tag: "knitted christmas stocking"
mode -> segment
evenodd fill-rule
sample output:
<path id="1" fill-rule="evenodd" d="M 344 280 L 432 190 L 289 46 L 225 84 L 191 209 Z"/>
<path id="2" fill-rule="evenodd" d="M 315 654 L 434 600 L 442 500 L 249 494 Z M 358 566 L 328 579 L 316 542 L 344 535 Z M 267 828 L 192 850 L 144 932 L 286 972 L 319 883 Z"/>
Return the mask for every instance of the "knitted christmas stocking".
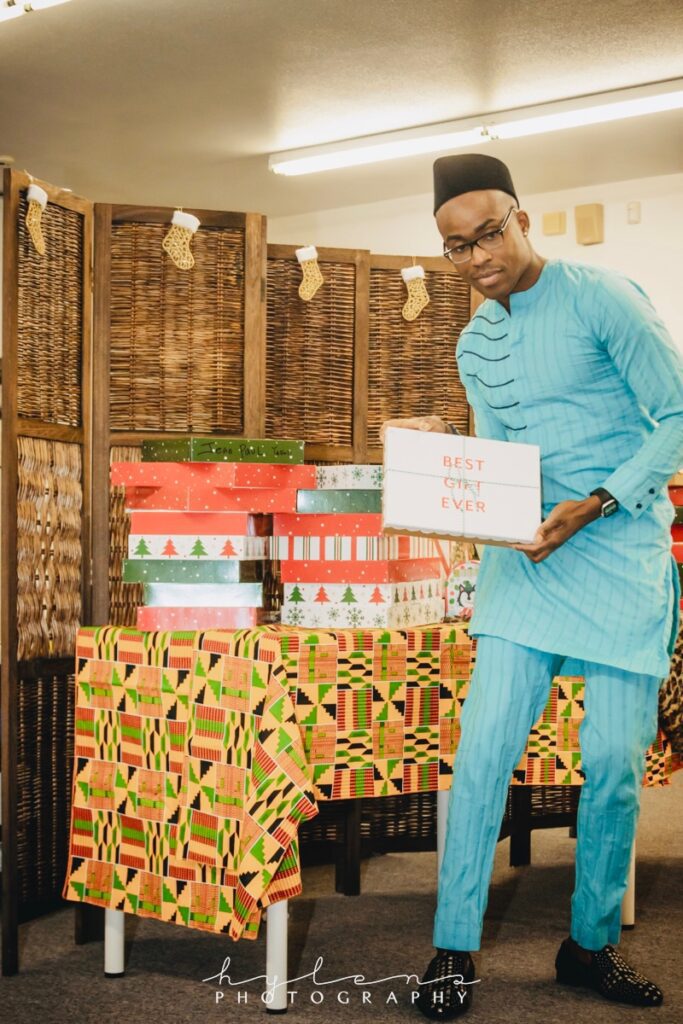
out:
<path id="1" fill-rule="evenodd" d="M 304 301 L 310 301 L 324 282 L 318 262 L 318 254 L 315 246 L 308 246 L 296 250 L 296 256 L 301 266 L 303 278 L 298 290 L 300 298 Z"/>
<path id="2" fill-rule="evenodd" d="M 34 184 L 30 184 L 27 190 L 28 209 L 25 222 L 36 251 L 41 255 L 45 255 L 46 247 L 42 229 L 42 215 L 47 203 L 48 197 L 45 190 Z"/>
<path id="3" fill-rule="evenodd" d="M 402 269 L 401 274 L 408 291 L 408 297 L 402 311 L 403 318 L 407 321 L 414 321 L 431 300 L 426 289 L 424 268 L 419 265 Z"/>
<path id="4" fill-rule="evenodd" d="M 191 269 L 194 265 L 194 258 L 190 250 L 190 242 L 200 223 L 198 217 L 176 210 L 173 215 L 171 227 L 162 242 L 162 246 L 176 266 L 182 269 Z"/>

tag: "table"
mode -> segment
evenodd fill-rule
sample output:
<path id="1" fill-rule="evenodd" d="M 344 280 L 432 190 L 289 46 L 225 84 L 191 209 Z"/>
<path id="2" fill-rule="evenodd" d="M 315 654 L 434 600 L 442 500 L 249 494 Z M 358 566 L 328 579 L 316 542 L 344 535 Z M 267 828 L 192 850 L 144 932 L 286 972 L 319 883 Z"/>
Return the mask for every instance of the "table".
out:
<path id="1" fill-rule="evenodd" d="M 286 978 L 286 900 L 302 892 L 297 840 L 298 823 L 316 814 L 319 800 L 439 790 L 439 851 L 443 848 L 446 802 L 459 734 L 459 720 L 477 650 L 462 622 L 403 630 L 310 630 L 276 625 L 232 631 L 146 633 L 113 626 L 83 628 L 77 638 L 75 762 L 69 864 L 63 895 L 67 898 L 106 908 L 105 973 L 119 974 L 123 966 L 123 911 L 241 938 L 256 939 L 263 909 L 268 908 L 268 974 Z M 582 715 L 583 680 L 564 676 L 554 681 L 547 707 L 531 733 L 525 754 L 514 772 L 512 784 L 577 784 L 582 781 L 578 729 Z M 661 734 L 647 755 L 646 785 L 662 784 L 682 764 Z"/>

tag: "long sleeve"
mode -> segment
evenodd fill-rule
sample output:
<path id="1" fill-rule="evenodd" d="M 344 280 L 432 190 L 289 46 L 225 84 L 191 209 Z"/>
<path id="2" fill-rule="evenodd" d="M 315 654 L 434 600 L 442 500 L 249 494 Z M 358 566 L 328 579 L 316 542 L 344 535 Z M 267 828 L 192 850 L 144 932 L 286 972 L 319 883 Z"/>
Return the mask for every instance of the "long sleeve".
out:
<path id="1" fill-rule="evenodd" d="M 651 504 L 656 496 L 683 462 L 683 355 L 676 347 L 663 323 L 642 290 L 630 280 L 610 276 L 603 278 L 597 299 L 599 336 L 621 377 L 632 391 L 640 405 L 656 425 L 633 456 L 617 468 L 602 484 L 634 518 L 638 518 Z"/>

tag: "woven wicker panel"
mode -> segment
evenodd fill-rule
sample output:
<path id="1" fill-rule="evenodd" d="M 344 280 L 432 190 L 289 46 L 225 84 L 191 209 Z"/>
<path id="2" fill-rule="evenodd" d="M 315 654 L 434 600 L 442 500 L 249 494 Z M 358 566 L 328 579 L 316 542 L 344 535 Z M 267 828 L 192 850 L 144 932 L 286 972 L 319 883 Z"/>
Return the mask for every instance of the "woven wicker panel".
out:
<path id="1" fill-rule="evenodd" d="M 464 388 L 460 382 L 455 359 L 455 346 L 461 330 L 470 319 L 470 289 L 454 274 L 426 270 L 426 285 L 431 301 L 415 322 L 406 322 L 401 313 L 407 293 L 399 270 L 370 268 L 368 444 L 372 447 L 379 446 L 379 430 L 384 420 L 396 417 L 433 414 L 440 415 L 466 433 L 468 428 L 468 408 Z"/>
<path id="2" fill-rule="evenodd" d="M 168 229 L 166 225 L 123 223 L 111 226 L 111 430 L 172 430 L 192 432 L 242 434 L 243 424 L 244 286 L 244 231 L 236 228 L 199 228 L 191 243 L 196 266 L 189 271 L 178 269 L 162 249 L 162 241 Z"/>
<path id="3" fill-rule="evenodd" d="M 82 215 L 49 203 L 41 216 L 47 254 L 40 256 L 34 247 L 25 224 L 27 205 L 24 194 L 20 200 L 18 235 L 18 297 L 17 320 L 17 412 L 20 417 L 38 418 L 44 421 L 77 426 L 81 424 L 81 395 L 83 219 Z"/>
<path id="4" fill-rule="evenodd" d="M 125 509 L 125 488 L 121 486 L 110 486 L 110 508 L 109 589 L 109 623 L 113 625 L 135 626 L 137 608 L 142 604 L 143 592 L 142 584 L 130 584 L 122 582 L 123 559 L 127 557 L 130 518 Z M 111 447 L 110 462 L 141 462 L 141 447 Z"/>
<path id="5" fill-rule="evenodd" d="M 78 445 L 19 436 L 18 448 L 17 539 L 18 579 L 17 586 L 18 660 L 51 655 L 72 654 L 81 612 L 81 526 L 82 488 L 81 450 Z"/>
<path id="6" fill-rule="evenodd" d="M 59 902 L 67 866 L 68 840 L 73 762 L 74 712 L 74 675 L 48 675 L 39 679 L 18 679 L 16 788 L 17 796 L 17 879 L 20 919 L 25 919 L 45 909 L 45 903 Z"/>
<path id="7" fill-rule="evenodd" d="M 302 278 L 300 266 L 295 259 L 268 259 L 268 273 L 266 387 L 266 436 L 302 438 L 309 442 L 352 445 L 353 365 L 355 322 L 355 265 L 343 263 L 323 262 L 321 268 L 325 282 L 310 303 L 299 299 L 298 288 Z"/>

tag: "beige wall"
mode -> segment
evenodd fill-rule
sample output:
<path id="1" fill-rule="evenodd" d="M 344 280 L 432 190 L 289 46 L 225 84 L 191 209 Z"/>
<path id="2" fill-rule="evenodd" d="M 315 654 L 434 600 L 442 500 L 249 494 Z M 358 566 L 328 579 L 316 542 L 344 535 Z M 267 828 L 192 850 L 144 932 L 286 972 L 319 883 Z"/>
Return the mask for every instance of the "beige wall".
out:
<path id="1" fill-rule="evenodd" d="M 645 289 L 679 345 L 683 348 L 683 305 L 679 299 L 683 270 L 683 174 L 616 182 L 573 190 L 520 197 L 522 206 L 531 214 L 533 241 L 539 252 L 549 257 L 562 257 L 613 268 L 627 274 Z M 431 192 L 391 201 L 326 210 L 304 215 L 269 219 L 269 242 L 367 248 L 377 253 L 428 255 L 440 253 L 441 243 L 432 218 Z M 573 223 L 573 205 L 598 201 L 605 206 L 605 242 L 597 245 L 583 247 L 575 242 Z M 542 236 L 541 214 L 555 210 L 566 210 L 568 229 L 564 236 Z M 626 205 L 635 199 L 641 203 L 641 224 L 627 224 Z"/>

